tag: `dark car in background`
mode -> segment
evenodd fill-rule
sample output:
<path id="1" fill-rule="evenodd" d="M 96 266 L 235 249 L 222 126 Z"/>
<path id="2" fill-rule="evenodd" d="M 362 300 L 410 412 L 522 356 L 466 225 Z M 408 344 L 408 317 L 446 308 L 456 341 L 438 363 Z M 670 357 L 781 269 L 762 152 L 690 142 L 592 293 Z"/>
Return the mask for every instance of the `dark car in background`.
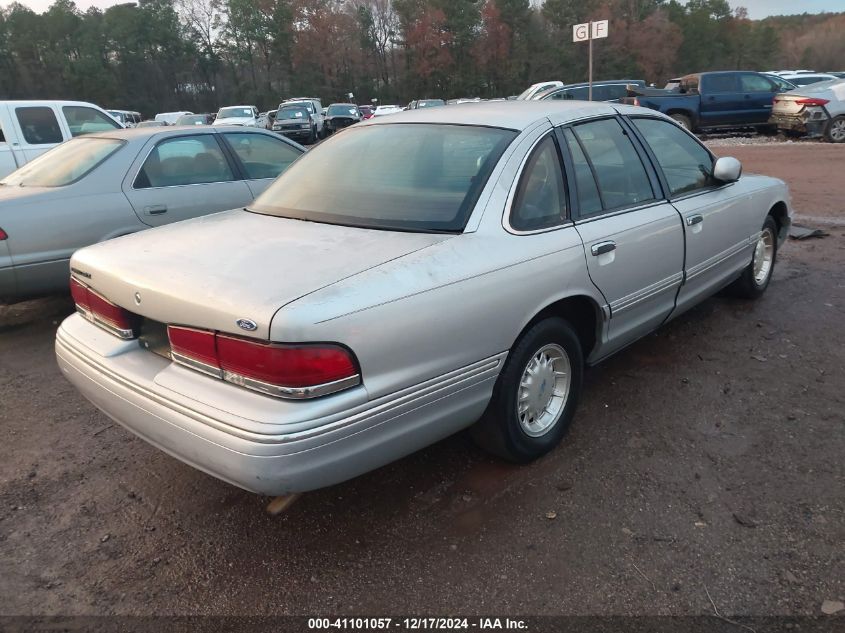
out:
<path id="1" fill-rule="evenodd" d="M 328 135 L 362 121 L 362 115 L 360 110 L 357 105 L 349 103 L 335 103 L 330 105 L 327 109 L 324 121 L 324 125 Z"/>
<path id="2" fill-rule="evenodd" d="M 362 105 L 358 107 L 362 116 L 362 120 L 366 120 L 371 118 L 374 116 L 374 112 L 375 108 L 369 105 Z"/>
<path id="3" fill-rule="evenodd" d="M 446 102 L 442 99 L 421 99 L 419 100 L 415 100 L 409 103 L 406 109 L 410 110 L 414 109 L 429 108 L 434 107 L 445 106 Z"/>
<path id="4" fill-rule="evenodd" d="M 667 114 L 685 128 L 692 131 L 712 128 L 767 127 L 775 95 L 783 91 L 781 87 L 773 78 L 762 73 L 747 71 L 720 71 L 692 74 L 682 77 L 678 90 L 661 94 L 641 94 L 623 101 L 645 107 Z"/>
<path id="5" fill-rule="evenodd" d="M 594 81 L 592 85 L 592 101 L 615 102 L 620 102 L 628 96 L 628 87 L 632 86 L 645 89 L 646 84 L 644 80 L 638 79 L 620 79 L 614 80 Z M 589 83 L 582 83 L 568 84 L 561 87 L 554 87 L 538 93 L 530 99 L 535 100 L 589 100 Z"/>
<path id="6" fill-rule="evenodd" d="M 183 115 L 177 119 L 174 125 L 181 126 L 189 126 L 210 125 L 215 120 L 216 116 L 209 113 L 205 113 L 203 114 L 197 114 Z"/>
<path id="7" fill-rule="evenodd" d="M 289 138 L 311 144 L 317 141 L 318 135 L 315 123 L 310 109 L 305 104 L 291 104 L 278 107 L 271 130 Z"/>

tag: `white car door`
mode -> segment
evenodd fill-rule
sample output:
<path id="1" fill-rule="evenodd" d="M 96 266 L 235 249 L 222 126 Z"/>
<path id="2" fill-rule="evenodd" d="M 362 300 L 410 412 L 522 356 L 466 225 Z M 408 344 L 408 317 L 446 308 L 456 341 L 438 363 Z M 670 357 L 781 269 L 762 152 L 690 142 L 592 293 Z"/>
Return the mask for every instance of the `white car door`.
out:
<path id="1" fill-rule="evenodd" d="M 70 137 L 63 130 L 59 122 L 59 114 L 54 104 L 19 102 L 9 106 L 9 113 L 16 132 L 18 147 L 24 158 L 24 162 L 28 162 Z"/>
<path id="2" fill-rule="evenodd" d="M 142 152 L 142 163 L 134 165 L 124 182 L 124 192 L 141 221 L 151 226 L 157 226 L 208 214 L 245 206 L 253 199 L 252 193 L 244 180 L 239 179 L 217 140 L 217 134 L 203 133 L 168 137 L 155 143 L 146 154 Z"/>
<path id="3" fill-rule="evenodd" d="M 0 179 L 1 179 L 21 166 L 26 162 L 17 142 L 17 138 L 15 130 L 8 118 L 8 109 L 6 105 L 0 104 Z"/>

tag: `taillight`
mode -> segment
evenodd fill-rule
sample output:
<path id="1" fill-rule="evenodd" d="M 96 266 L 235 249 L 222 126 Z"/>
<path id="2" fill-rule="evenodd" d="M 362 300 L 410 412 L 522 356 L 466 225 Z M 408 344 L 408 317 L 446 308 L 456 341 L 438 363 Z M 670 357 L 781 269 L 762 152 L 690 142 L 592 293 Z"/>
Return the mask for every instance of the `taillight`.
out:
<path id="1" fill-rule="evenodd" d="M 0 229 L 0 241 L 2 241 L 8 239 L 8 235 L 1 227 Z"/>
<path id="2" fill-rule="evenodd" d="M 72 297 L 80 314 L 90 321 L 122 339 L 132 339 L 136 337 L 136 330 L 138 317 L 132 313 L 112 303 L 87 286 L 82 283 L 72 276 L 69 283 Z"/>
<path id="3" fill-rule="evenodd" d="M 800 105 L 811 106 L 823 106 L 829 103 L 829 100 L 818 98 L 803 98 L 795 100 L 795 103 Z"/>
<path id="4" fill-rule="evenodd" d="M 633 103 L 634 106 L 640 106 L 640 102 L 638 98 L 634 98 Z"/>
<path id="5" fill-rule="evenodd" d="M 214 332 L 174 326 L 168 326 L 168 333 L 171 349 L 171 357 L 176 361 L 217 377 L 222 377 L 222 370 L 217 359 L 216 344 L 216 336 Z"/>
<path id="6" fill-rule="evenodd" d="M 282 344 L 258 342 L 217 333 L 178 326 L 168 326 L 172 357 L 174 361 L 240 386 L 273 396 L 285 398 L 309 398 L 332 393 L 360 384 L 360 376 L 354 356 L 344 347 L 332 344 Z"/>

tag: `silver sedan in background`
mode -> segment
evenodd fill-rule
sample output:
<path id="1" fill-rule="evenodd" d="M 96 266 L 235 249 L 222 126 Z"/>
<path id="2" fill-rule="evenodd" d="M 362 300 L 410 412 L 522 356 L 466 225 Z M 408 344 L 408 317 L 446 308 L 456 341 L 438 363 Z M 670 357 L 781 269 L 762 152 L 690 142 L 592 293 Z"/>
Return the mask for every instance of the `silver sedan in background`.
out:
<path id="1" fill-rule="evenodd" d="M 798 88 L 775 96 L 771 116 L 769 122 L 787 133 L 805 135 L 810 138 L 822 137 L 829 142 L 838 143 L 845 143 L 845 79 L 835 79 Z"/>
<path id="2" fill-rule="evenodd" d="M 169 128 L 123 130 L 86 135 L 57 146 L 0 181 L 0 300 L 10 301 L 68 289 L 69 257 L 78 248 L 152 227 L 247 205 L 305 151 L 300 145 L 266 131 L 243 128 Z"/>
<path id="3" fill-rule="evenodd" d="M 56 353 L 64 375 L 109 416 L 154 445 L 201 470 L 246 489 L 267 494 L 299 492 L 331 485 L 382 465 L 470 426 L 478 443 L 505 459 L 526 463 L 557 446 L 575 416 L 585 365 L 597 363 L 723 288 L 753 300 L 766 290 L 791 218 L 786 184 L 766 176 L 744 175 L 736 158 L 719 158 L 669 118 L 646 108 L 582 102 L 506 101 L 471 106 L 419 109 L 359 123 L 305 154 L 246 209 L 217 214 L 82 249 L 71 260 L 77 314 L 66 319 L 57 332 Z"/>

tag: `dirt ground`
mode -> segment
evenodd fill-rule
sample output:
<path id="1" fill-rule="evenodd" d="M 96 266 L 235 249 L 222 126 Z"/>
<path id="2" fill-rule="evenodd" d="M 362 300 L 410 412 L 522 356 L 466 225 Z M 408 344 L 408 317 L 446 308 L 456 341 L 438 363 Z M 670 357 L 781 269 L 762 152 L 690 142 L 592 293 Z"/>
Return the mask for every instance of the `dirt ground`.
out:
<path id="1" fill-rule="evenodd" d="M 711 613 L 757 615 L 821 615 L 822 602 L 845 600 L 845 431 L 845 336 L 845 200 L 842 195 L 845 147 L 806 143 L 715 148 L 742 159 L 747 170 L 778 175 L 790 183 L 799 215 L 824 220 L 830 236 L 812 241 L 790 241 L 782 250 L 769 291 L 756 304 L 715 297 L 588 373 L 581 408 L 571 432 L 559 448 L 532 466 L 516 467 L 492 460 L 459 435 L 355 480 L 304 496 L 286 515 L 273 518 L 263 512 L 266 499 L 238 490 L 175 461 L 110 422 L 62 379 L 52 354 L 57 322 L 72 309 L 68 299 L 52 298 L 0 309 L 0 614 L 539 614 L 690 615 Z"/>

